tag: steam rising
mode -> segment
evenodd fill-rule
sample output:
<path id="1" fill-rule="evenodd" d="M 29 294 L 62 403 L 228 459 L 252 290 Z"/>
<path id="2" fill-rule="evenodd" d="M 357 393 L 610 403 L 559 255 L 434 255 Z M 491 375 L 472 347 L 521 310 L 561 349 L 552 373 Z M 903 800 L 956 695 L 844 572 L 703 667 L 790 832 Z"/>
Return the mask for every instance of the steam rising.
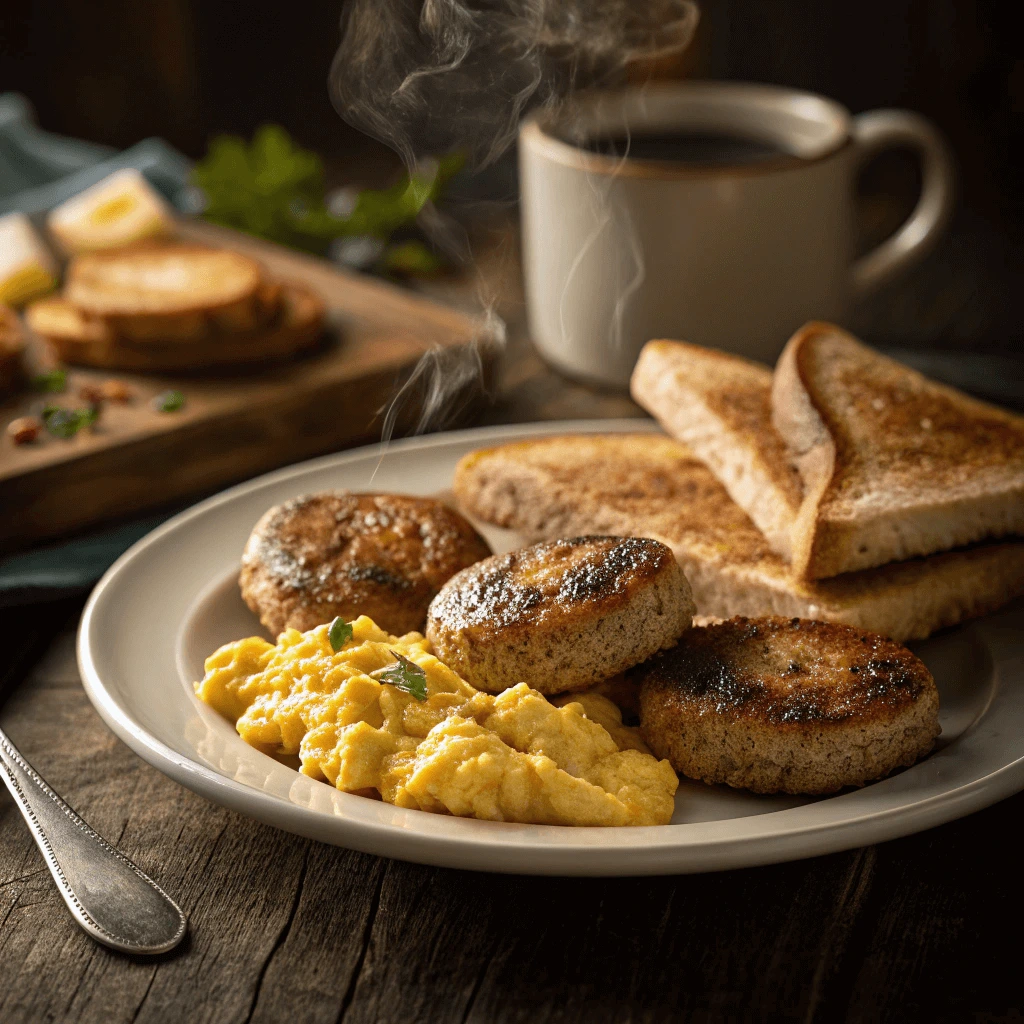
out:
<path id="1" fill-rule="evenodd" d="M 434 346 L 422 355 L 407 377 L 397 387 L 388 403 L 378 412 L 382 417 L 381 446 L 380 458 L 371 478 L 371 482 L 380 468 L 399 419 L 408 408 L 419 409 L 418 419 L 411 431 L 415 435 L 447 429 L 458 424 L 464 413 L 486 395 L 485 378 L 485 358 L 495 356 L 505 345 L 505 327 L 503 321 L 489 308 L 482 319 L 480 334 L 467 345 L 456 347 Z"/>
<path id="2" fill-rule="evenodd" d="M 393 147 L 411 167 L 424 154 L 463 150 L 475 168 L 497 159 L 514 141 L 520 119 L 529 107 L 558 103 L 580 87 L 615 84 L 632 62 L 680 51 L 690 42 L 699 15 L 693 0 L 348 0 L 342 16 L 342 42 L 331 69 L 330 86 L 334 106 L 348 123 Z"/>
<path id="3" fill-rule="evenodd" d="M 416 434 L 445 429 L 456 424 L 465 410 L 480 398 L 484 387 L 484 357 L 492 355 L 504 346 L 504 323 L 490 310 L 482 320 L 480 336 L 464 347 L 447 347 L 435 345 L 424 354 L 382 411 L 383 417 L 382 434 L 385 441 L 392 436 L 398 418 L 405 405 L 415 399 L 415 406 L 421 411 L 412 432 Z"/>
<path id="4" fill-rule="evenodd" d="M 346 0 L 341 20 L 342 40 L 330 73 L 331 98 L 344 121 L 393 148 L 410 169 L 426 157 L 458 150 L 466 155 L 469 169 L 479 169 L 497 160 L 514 142 L 522 116 L 533 107 L 564 104 L 578 88 L 618 85 L 632 64 L 678 53 L 688 46 L 699 19 L 695 0 Z M 485 350 L 502 348 L 505 325 L 489 310 L 479 340 L 456 348 L 436 347 L 425 354 L 382 412 L 382 457 L 396 426 L 410 407 L 421 410 L 413 433 L 446 429 L 482 394 Z M 439 248 L 462 258 L 469 254 L 462 228 L 427 205 L 419 223 Z M 611 330 L 620 334 L 623 308 L 644 277 L 643 255 L 636 244 L 630 254 L 636 274 L 617 304 Z M 594 202 L 605 207 L 607 196 L 595 187 Z M 603 211 L 601 231 L 613 214 Z"/>

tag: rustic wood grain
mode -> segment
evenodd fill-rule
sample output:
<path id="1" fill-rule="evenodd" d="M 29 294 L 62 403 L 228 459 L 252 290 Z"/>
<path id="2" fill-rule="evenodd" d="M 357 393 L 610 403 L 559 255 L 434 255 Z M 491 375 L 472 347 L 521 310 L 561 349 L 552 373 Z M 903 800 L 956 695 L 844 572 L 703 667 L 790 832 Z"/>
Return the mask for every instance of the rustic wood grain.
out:
<path id="1" fill-rule="evenodd" d="M 1019 920 L 1022 904 L 1017 848 L 1008 838 L 1024 805 L 1020 796 L 959 822 L 905 840 L 796 863 L 701 876 L 652 879 L 548 879 L 450 871 L 380 859 L 293 837 L 226 811 L 179 787 L 142 762 L 104 728 L 79 687 L 70 627 L 62 629 L 46 656 L 0 713 L 3 726 L 45 777 L 95 826 L 175 894 L 190 917 L 190 934 L 182 950 L 155 961 L 127 958 L 97 947 L 72 923 L 10 798 L 0 798 L 0 1021 L 148 1022 L 417 1021 L 463 1024 L 502 1022 L 822 1021 L 1015 1020 L 1020 1004 L 1016 947 L 996 927 Z M 0 632 L 7 644 L 14 642 L 15 612 Z"/>
<path id="2" fill-rule="evenodd" d="M 116 377 L 128 383 L 136 399 L 129 405 L 107 404 L 96 428 L 67 441 L 47 436 L 34 445 L 14 446 L 7 437 L 0 438 L 0 551 L 61 534 L 115 515 L 121 516 L 222 486 L 283 464 L 373 439 L 381 430 L 379 411 L 395 392 L 396 384 L 429 348 L 467 346 L 479 341 L 486 364 L 493 359 L 493 331 L 479 313 L 457 310 L 368 277 L 344 272 L 328 263 L 221 228 L 193 222 L 181 226 L 184 237 L 253 254 L 277 279 L 301 281 L 321 295 L 327 307 L 330 343 L 304 358 L 241 373 L 196 377 L 71 370 L 68 396 L 49 396 L 56 402 L 74 401 L 77 388 Z M 44 400 L 27 394 L 0 404 L 0 425 L 37 410 Z M 152 397 L 172 387 L 186 395 L 186 407 L 171 415 L 150 408 Z M 419 395 L 410 394 L 402 409 L 398 432 L 415 422 Z"/>

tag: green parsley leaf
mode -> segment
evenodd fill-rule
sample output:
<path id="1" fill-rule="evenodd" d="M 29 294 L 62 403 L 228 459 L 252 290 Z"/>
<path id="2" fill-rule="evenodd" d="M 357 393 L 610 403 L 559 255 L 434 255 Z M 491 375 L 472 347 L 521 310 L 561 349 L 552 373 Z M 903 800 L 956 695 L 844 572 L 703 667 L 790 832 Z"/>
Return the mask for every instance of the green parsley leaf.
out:
<path id="1" fill-rule="evenodd" d="M 396 664 L 374 673 L 376 677 L 380 682 L 392 685 L 410 694 L 419 701 L 427 700 L 426 675 L 423 669 L 392 649 L 391 653 L 397 660 Z"/>
<path id="2" fill-rule="evenodd" d="M 351 639 L 353 635 L 353 626 L 340 617 L 336 617 L 331 623 L 328 632 L 328 637 L 333 650 L 337 652 L 343 647 L 345 643 Z"/>
<path id="3" fill-rule="evenodd" d="M 193 180 L 205 196 L 204 218 L 283 244 L 312 251 L 324 251 L 329 240 L 342 232 L 335 227 L 321 222 L 318 226 L 329 231 L 323 240 L 303 222 L 310 213 L 330 218 L 324 205 L 324 169 L 319 155 L 296 145 L 284 129 L 276 125 L 264 125 L 258 129 L 251 143 L 234 136 L 221 136 L 214 139 L 205 158 L 194 167 Z"/>
<path id="4" fill-rule="evenodd" d="M 91 425 L 96 422 L 100 411 L 94 407 L 90 407 L 82 409 L 69 409 L 53 405 L 48 405 L 42 410 L 41 417 L 47 430 L 55 436 L 64 439 L 69 439 L 73 437 L 83 428 Z"/>
<path id="5" fill-rule="evenodd" d="M 167 413 L 178 411 L 185 405 L 185 399 L 183 393 L 177 390 L 171 389 L 161 393 L 154 398 L 152 404 L 154 409 L 160 412 Z"/>
<path id="6" fill-rule="evenodd" d="M 47 430 L 55 436 L 65 439 L 73 437 L 77 432 L 79 428 L 76 412 L 57 406 L 48 405 L 42 411 L 41 416 Z"/>
<path id="7" fill-rule="evenodd" d="M 38 392 L 49 393 L 60 393 L 66 391 L 67 381 L 67 375 L 65 369 L 55 369 L 32 376 L 31 382 L 33 389 Z"/>
<path id="8" fill-rule="evenodd" d="M 349 213 L 339 216 L 328 209 L 323 162 L 315 152 L 300 147 L 281 126 L 270 124 L 259 127 L 250 143 L 237 136 L 219 136 L 211 142 L 207 155 L 193 168 L 192 181 L 202 193 L 205 202 L 203 218 L 297 249 L 325 255 L 335 238 L 370 236 L 387 242 L 398 229 L 413 227 L 424 206 L 437 200 L 448 181 L 466 163 L 463 154 L 455 153 L 424 162 L 387 189 L 360 191 Z M 398 272 L 419 273 L 420 267 L 432 263 L 421 253 L 404 253 L 396 258 L 405 262 L 402 267 L 391 268 Z"/>

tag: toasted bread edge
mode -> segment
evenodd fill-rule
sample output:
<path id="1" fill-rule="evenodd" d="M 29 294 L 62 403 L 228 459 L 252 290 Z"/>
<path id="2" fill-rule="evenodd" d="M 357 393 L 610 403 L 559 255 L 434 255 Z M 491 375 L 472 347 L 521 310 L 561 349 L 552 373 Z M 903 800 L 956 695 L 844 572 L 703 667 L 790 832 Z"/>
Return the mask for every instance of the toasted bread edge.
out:
<path id="1" fill-rule="evenodd" d="M 633 398 L 655 418 L 667 433 L 686 444 L 712 471 L 721 482 L 729 495 L 748 515 L 765 537 L 772 549 L 788 562 L 792 556 L 792 534 L 795 518 L 788 498 L 777 485 L 770 470 L 742 438 L 733 432 L 708 406 L 698 390 L 686 387 L 672 370 L 671 357 L 666 358 L 663 341 L 653 341 L 644 346 L 632 376 L 630 389 Z M 685 412 L 679 404 L 680 388 L 684 389 L 687 400 Z"/>
<path id="2" fill-rule="evenodd" d="M 792 526 L 792 571 L 799 579 L 820 580 L 954 548 L 990 538 L 1024 534 L 1024 483 L 998 492 L 989 491 L 953 498 L 940 506 L 923 502 L 917 509 L 904 503 L 898 507 L 866 511 L 853 520 L 826 515 L 822 508 L 836 474 L 837 446 L 817 407 L 806 361 L 811 344 L 822 334 L 838 334 L 855 345 L 862 344 L 846 331 L 825 322 L 810 322 L 800 329 L 790 340 L 778 362 L 772 384 L 773 419 L 777 430 L 786 439 L 806 489 L 804 502 Z M 927 383 L 971 411 L 1008 416 L 1005 412 L 931 380 Z M 916 371 L 901 366 L 901 371 L 921 377 Z"/>
<path id="3" fill-rule="evenodd" d="M 641 522 L 626 521 L 603 507 L 583 509 L 552 501 L 542 470 L 503 455 L 510 448 L 527 451 L 532 441 L 521 441 L 508 446 L 479 450 L 463 457 L 455 473 L 454 490 L 460 505 L 471 517 L 520 532 L 530 541 L 588 533 L 651 536 L 669 546 L 688 578 L 699 615 L 716 617 L 780 615 L 804 617 L 869 629 L 901 642 L 925 637 L 938 630 L 987 613 L 1024 594 L 1024 541 L 995 542 L 814 582 L 779 575 L 778 569 L 753 563 L 719 563 L 699 557 L 673 539 L 645 530 Z"/>

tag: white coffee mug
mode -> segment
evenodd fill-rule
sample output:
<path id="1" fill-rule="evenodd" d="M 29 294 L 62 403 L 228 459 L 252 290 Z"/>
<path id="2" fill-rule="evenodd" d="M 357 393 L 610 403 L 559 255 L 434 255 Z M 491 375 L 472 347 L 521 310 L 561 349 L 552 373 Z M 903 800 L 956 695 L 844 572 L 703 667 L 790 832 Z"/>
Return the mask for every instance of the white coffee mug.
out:
<path id="1" fill-rule="evenodd" d="M 524 269 L 529 329 L 542 357 L 567 375 L 613 386 L 625 386 L 642 344 L 654 337 L 678 338 L 772 363 L 793 331 L 811 318 L 842 322 L 853 303 L 927 253 L 949 219 L 953 196 L 953 166 L 942 138 L 927 120 L 907 110 L 878 110 L 854 116 L 835 101 L 790 89 L 756 84 L 691 82 L 585 96 L 570 110 L 535 113 L 523 123 L 519 148 Z M 893 146 L 910 148 L 921 156 L 923 188 L 915 210 L 896 233 L 868 254 L 854 260 L 855 175 L 868 157 Z M 781 151 L 779 156 L 735 165 L 704 165 L 604 155 L 569 142 L 628 134 L 684 132 L 716 133 L 765 143 Z"/>

